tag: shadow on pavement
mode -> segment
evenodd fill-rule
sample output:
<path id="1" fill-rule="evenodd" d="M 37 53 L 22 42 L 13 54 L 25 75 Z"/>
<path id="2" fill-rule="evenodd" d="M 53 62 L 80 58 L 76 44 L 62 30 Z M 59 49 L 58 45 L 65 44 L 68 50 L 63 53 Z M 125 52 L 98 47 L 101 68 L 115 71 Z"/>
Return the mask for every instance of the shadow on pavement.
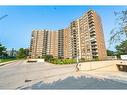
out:
<path id="1" fill-rule="evenodd" d="M 39 89 L 37 90 L 42 89 L 127 89 L 127 84 L 126 84 L 119 82 L 107 79 L 99 79 L 91 77 L 87 78 L 89 77 L 82 76 L 80 77 L 76 77 L 78 78 L 73 77 L 69 77 L 63 80 L 53 81 L 55 82 L 49 83 L 45 83 L 42 81 L 36 83 L 31 86 L 29 86 L 21 89 L 37 89 L 35 90 Z"/>

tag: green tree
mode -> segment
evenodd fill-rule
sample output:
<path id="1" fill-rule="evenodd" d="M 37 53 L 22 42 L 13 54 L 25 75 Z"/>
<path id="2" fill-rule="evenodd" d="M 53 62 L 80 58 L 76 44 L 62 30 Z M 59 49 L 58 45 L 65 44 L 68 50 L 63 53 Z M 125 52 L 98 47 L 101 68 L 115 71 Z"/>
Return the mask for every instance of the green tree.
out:
<path id="1" fill-rule="evenodd" d="M 21 48 L 18 50 L 17 57 L 18 58 L 27 58 L 28 54 L 28 50 L 23 48 Z"/>
<path id="2" fill-rule="evenodd" d="M 115 54 L 115 52 L 110 50 L 107 50 L 107 55 L 110 56 L 114 56 Z"/>
<path id="3" fill-rule="evenodd" d="M 29 49 L 27 48 L 25 49 L 24 49 L 26 56 L 29 56 Z"/>
<path id="4" fill-rule="evenodd" d="M 116 50 L 116 54 L 120 59 L 120 55 L 122 55 L 127 54 L 127 40 L 122 42 L 120 43 L 122 44 L 120 44 L 115 47 L 117 51 Z"/>
<path id="5" fill-rule="evenodd" d="M 111 35 L 110 40 L 110 44 L 112 44 L 112 42 L 116 42 L 115 43 L 119 41 L 119 42 L 124 40 L 127 39 L 127 9 L 122 11 L 116 12 L 114 12 L 116 19 L 116 21 L 115 26 L 110 33 Z"/>
<path id="6" fill-rule="evenodd" d="M 0 57 L 7 57 L 6 49 L 5 46 L 3 46 L 0 42 Z"/>
<path id="7" fill-rule="evenodd" d="M 53 58 L 53 56 L 51 55 L 46 55 L 43 57 L 41 57 L 45 59 L 45 61 L 51 62 Z"/>

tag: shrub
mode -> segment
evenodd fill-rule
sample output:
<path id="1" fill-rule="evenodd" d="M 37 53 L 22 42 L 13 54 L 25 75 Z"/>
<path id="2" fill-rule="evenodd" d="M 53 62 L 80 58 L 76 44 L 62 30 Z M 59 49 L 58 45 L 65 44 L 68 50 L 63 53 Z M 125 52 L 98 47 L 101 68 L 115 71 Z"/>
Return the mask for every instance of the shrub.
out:
<path id="1" fill-rule="evenodd" d="M 71 64 L 76 63 L 76 59 L 61 59 L 53 58 L 51 62 L 51 63 L 56 64 L 62 64 L 60 65 L 65 64 Z"/>
<path id="2" fill-rule="evenodd" d="M 45 61 L 50 62 L 53 60 L 53 56 L 51 55 L 44 55 L 46 56 L 41 57 L 45 59 Z"/>
<path id="3" fill-rule="evenodd" d="M 86 61 L 85 58 L 82 58 L 78 61 L 81 62 L 85 62 Z"/>
<path id="4" fill-rule="evenodd" d="M 94 59 L 94 61 L 99 61 L 99 58 L 96 56 Z"/>

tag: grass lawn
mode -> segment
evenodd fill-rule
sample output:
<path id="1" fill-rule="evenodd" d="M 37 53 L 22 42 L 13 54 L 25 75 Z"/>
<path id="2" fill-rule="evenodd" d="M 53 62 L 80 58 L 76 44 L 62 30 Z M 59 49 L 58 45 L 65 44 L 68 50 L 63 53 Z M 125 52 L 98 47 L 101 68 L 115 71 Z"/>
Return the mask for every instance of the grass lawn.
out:
<path id="1" fill-rule="evenodd" d="M 6 62 L 10 61 L 17 60 L 16 58 L 8 58 L 6 59 L 0 59 L 0 63 Z"/>

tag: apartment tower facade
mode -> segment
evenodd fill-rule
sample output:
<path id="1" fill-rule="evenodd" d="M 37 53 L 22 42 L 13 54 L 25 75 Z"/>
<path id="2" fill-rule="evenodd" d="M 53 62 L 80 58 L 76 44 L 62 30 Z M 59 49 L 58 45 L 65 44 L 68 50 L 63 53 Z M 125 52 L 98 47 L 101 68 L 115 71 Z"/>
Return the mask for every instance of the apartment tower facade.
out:
<path id="1" fill-rule="evenodd" d="M 105 44 L 103 31 L 102 27 L 101 20 L 100 16 L 94 11 L 92 10 L 90 10 L 84 14 L 78 19 L 70 23 L 70 24 L 67 28 L 55 31 L 45 30 L 34 30 L 32 31 L 32 35 L 30 49 L 30 57 L 33 58 L 39 58 L 43 56 L 44 55 L 52 55 L 57 58 L 76 58 L 78 57 L 79 59 L 83 58 L 87 60 L 99 59 L 100 60 L 105 60 L 107 56 Z"/>

